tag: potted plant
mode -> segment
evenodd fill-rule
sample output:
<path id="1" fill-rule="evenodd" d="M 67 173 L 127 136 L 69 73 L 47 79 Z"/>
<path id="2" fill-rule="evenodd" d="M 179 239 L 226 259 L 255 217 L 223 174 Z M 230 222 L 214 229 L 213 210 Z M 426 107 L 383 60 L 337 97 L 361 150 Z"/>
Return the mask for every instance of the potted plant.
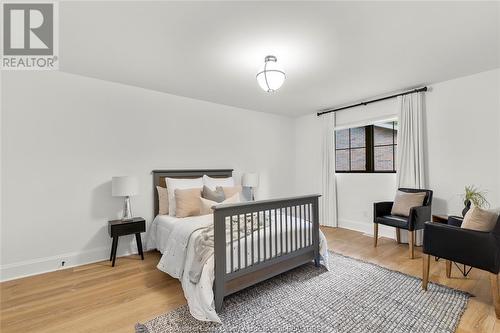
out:
<path id="1" fill-rule="evenodd" d="M 462 212 L 463 217 L 470 208 L 472 203 L 475 207 L 483 208 L 489 206 L 489 203 L 486 198 L 486 191 L 482 191 L 473 185 L 468 185 L 470 186 L 465 186 L 465 193 L 463 194 L 464 206 L 465 206 Z"/>

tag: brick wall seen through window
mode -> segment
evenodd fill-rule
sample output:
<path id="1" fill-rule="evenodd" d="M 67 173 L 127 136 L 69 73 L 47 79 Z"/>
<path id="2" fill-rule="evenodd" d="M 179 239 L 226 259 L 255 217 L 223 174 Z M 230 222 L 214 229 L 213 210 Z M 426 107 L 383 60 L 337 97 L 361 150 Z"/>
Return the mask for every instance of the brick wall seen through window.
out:
<path id="1" fill-rule="evenodd" d="M 335 132 L 335 148 L 336 172 L 358 172 L 373 173 L 396 172 L 397 148 L 397 122 L 391 121 L 367 126 L 337 130 Z"/>

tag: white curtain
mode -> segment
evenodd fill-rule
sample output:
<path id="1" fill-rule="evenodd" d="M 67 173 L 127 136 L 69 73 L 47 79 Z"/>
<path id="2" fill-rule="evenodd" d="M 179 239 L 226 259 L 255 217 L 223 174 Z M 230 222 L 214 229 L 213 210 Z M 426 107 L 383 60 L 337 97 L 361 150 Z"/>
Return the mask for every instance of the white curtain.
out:
<path id="1" fill-rule="evenodd" d="M 323 138 L 322 149 L 322 196 L 320 199 L 320 224 L 323 225 L 333 227 L 337 227 L 337 204 L 336 191 L 335 168 L 335 135 L 334 131 L 335 123 L 335 113 L 326 114 L 320 117 L 322 124 L 322 134 Z"/>
<path id="2" fill-rule="evenodd" d="M 423 93 L 415 93 L 402 96 L 400 99 L 399 122 L 399 128 L 397 138 L 398 145 L 397 148 L 397 187 L 418 188 L 425 188 L 424 159 L 423 132 L 424 134 L 423 113 Z M 422 241 L 422 231 L 418 231 L 416 238 L 416 245 L 421 245 Z M 401 242 L 407 242 L 407 234 L 401 231 Z"/>
<path id="3" fill-rule="evenodd" d="M 397 178 L 397 187 L 421 188 L 425 188 L 424 162 L 423 159 L 424 154 L 423 139 L 423 128 L 424 124 L 422 119 L 423 99 L 422 93 L 416 93 L 405 95 L 400 98 L 399 125 L 398 136 L 397 143 L 398 141 Z"/>

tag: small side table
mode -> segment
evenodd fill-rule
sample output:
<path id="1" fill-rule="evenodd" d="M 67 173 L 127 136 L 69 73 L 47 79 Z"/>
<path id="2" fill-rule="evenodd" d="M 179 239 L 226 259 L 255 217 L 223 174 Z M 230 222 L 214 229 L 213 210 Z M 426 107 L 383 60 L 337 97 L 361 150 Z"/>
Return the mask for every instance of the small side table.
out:
<path id="1" fill-rule="evenodd" d="M 142 260 L 144 260 L 144 258 L 141 237 L 141 233 L 146 231 L 145 219 L 141 217 L 135 217 L 135 218 L 124 220 L 116 220 L 108 221 L 108 231 L 109 235 L 113 238 L 111 252 L 110 257 L 110 261 L 112 261 L 112 267 L 114 267 L 117 253 L 118 240 L 120 236 L 135 234 L 138 250 Z"/>
<path id="2" fill-rule="evenodd" d="M 462 223 L 463 221 L 463 217 L 459 216 L 449 215 L 432 215 L 432 222 L 442 223 L 452 225 L 459 227 Z"/>
<path id="3" fill-rule="evenodd" d="M 447 224 L 448 220 L 448 215 L 432 215 L 432 222 L 442 223 Z"/>

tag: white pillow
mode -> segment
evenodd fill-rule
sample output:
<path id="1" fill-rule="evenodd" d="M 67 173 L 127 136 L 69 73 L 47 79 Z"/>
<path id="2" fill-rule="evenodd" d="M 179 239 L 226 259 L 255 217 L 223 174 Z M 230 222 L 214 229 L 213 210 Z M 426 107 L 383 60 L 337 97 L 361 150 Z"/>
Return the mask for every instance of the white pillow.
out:
<path id="1" fill-rule="evenodd" d="M 204 175 L 203 178 L 203 185 L 207 186 L 210 189 L 214 191 L 218 186 L 223 187 L 231 187 L 235 186 L 235 185 L 233 177 L 221 178 L 213 178 L 206 175 Z"/>
<path id="2" fill-rule="evenodd" d="M 177 178 L 170 178 L 166 177 L 165 180 L 167 185 L 169 208 L 169 216 L 176 216 L 176 210 L 175 189 L 185 189 L 198 188 L 201 190 L 203 187 L 203 182 L 202 178 L 185 179 Z"/>
<path id="3" fill-rule="evenodd" d="M 214 213 L 212 207 L 224 204 L 239 203 L 241 202 L 239 193 L 236 193 L 236 194 L 229 198 L 219 203 L 200 197 L 201 202 L 201 206 L 200 215 L 205 215 Z"/>

